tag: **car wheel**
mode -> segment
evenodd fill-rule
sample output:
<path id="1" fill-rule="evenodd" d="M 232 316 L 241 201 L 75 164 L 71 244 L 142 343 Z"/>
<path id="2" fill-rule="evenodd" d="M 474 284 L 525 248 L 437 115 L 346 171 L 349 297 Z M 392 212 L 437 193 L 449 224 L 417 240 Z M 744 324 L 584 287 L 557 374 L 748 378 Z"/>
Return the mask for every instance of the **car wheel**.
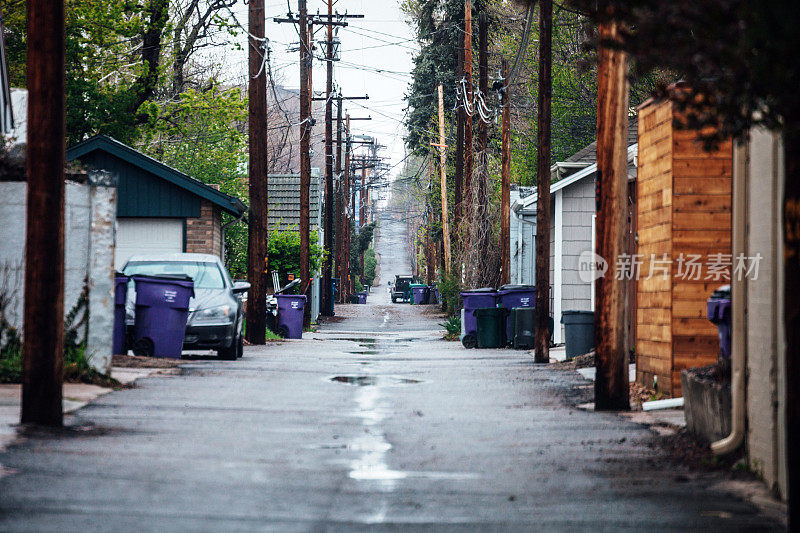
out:
<path id="1" fill-rule="evenodd" d="M 393 296 L 391 298 L 392 303 L 396 303 L 397 302 L 397 298 Z"/>
<path id="2" fill-rule="evenodd" d="M 238 347 L 241 341 L 237 338 L 234 338 L 231 343 L 229 347 L 221 349 L 217 351 L 218 358 L 224 360 L 236 360 L 238 352 Z"/>

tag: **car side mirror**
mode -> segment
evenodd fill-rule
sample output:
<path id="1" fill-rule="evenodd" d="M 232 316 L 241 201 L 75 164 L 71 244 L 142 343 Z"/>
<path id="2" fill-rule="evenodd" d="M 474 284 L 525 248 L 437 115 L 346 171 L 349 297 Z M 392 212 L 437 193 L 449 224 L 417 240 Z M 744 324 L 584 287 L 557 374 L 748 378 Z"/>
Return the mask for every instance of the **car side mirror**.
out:
<path id="1" fill-rule="evenodd" d="M 232 292 L 236 294 L 240 294 L 248 291 L 251 286 L 249 282 L 241 281 L 236 281 L 233 285 Z"/>

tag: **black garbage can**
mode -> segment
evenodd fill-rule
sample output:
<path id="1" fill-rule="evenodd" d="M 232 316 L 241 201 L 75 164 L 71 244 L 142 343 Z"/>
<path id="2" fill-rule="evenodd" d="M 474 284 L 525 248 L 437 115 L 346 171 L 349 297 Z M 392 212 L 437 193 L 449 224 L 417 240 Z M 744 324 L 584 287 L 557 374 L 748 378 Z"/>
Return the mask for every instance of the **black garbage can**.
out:
<path id="1" fill-rule="evenodd" d="M 565 343 L 566 359 L 571 359 L 575 356 L 590 353 L 594 346 L 594 312 L 588 311 L 569 310 L 562 312 L 561 323 L 565 325 Z"/>
<path id="2" fill-rule="evenodd" d="M 126 307 L 129 277 L 117 272 L 115 276 L 114 301 L 114 316 L 113 335 L 112 350 L 114 355 L 127 353 L 126 340 Z"/>
<path id="3" fill-rule="evenodd" d="M 715 290 L 707 301 L 707 319 L 717 326 L 720 348 L 720 354 L 723 359 L 729 359 L 731 356 L 731 292 L 730 285 L 724 285 Z"/>
<path id="4" fill-rule="evenodd" d="M 473 311 L 477 324 L 477 348 L 501 348 L 505 346 L 505 335 L 506 317 L 508 313 L 507 309 L 499 307 L 494 307 L 490 308 L 480 308 Z"/>

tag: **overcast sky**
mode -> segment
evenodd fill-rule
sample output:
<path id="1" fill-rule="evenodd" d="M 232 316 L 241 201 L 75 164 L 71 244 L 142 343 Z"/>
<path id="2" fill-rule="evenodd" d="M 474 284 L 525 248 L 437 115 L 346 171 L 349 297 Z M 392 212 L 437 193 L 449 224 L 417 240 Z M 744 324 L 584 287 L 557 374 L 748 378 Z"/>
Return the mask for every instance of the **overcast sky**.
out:
<path id="1" fill-rule="evenodd" d="M 334 6 L 334 11 L 365 15 L 363 19 L 350 19 L 347 27 L 339 28 L 338 36 L 341 40 L 341 61 L 334 65 L 334 83 L 340 86 L 345 97 L 369 95 L 369 101 L 351 101 L 345 105 L 345 110 L 355 117 L 372 116 L 372 121 L 354 121 L 351 126 L 353 133 L 377 136 L 380 143 L 387 146 L 380 154 L 389 157 L 393 175 L 401 169 L 400 163 L 404 156 L 403 139 L 405 132 L 402 122 L 406 104 L 404 96 L 408 88 L 413 55 L 418 48 L 409 26 L 405 23 L 397 0 L 339 0 Z M 266 34 L 270 40 L 273 72 L 278 82 L 288 88 L 299 88 L 299 52 L 295 50 L 298 42 L 297 28 L 292 24 L 279 24 L 272 21 L 272 17 L 286 17 L 289 4 L 266 0 L 267 23 Z M 247 65 L 245 34 L 239 39 L 244 49 L 240 51 L 230 51 L 226 55 L 232 77 L 244 81 Z M 324 94 L 326 78 L 325 62 L 314 61 L 313 82 L 315 91 Z M 309 0 L 308 13 L 327 13 L 327 3 L 320 0 Z M 247 4 L 239 3 L 234 11 L 241 24 L 247 24 Z M 317 43 L 328 39 L 323 26 L 314 34 Z M 324 123 L 318 122 L 314 128 L 315 135 L 324 132 Z M 296 14 L 298 9 L 297 0 L 291 0 L 291 11 Z M 319 43 L 315 55 L 325 54 Z M 311 148 L 320 151 L 325 148 L 320 144 Z"/>

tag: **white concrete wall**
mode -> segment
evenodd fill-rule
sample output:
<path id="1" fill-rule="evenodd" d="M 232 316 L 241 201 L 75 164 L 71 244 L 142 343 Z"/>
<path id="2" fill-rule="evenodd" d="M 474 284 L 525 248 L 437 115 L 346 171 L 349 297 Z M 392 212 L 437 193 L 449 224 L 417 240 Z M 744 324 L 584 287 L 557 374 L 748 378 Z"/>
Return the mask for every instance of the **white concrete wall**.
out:
<path id="1" fill-rule="evenodd" d="M 744 330 L 747 371 L 746 407 L 747 415 L 747 449 L 750 465 L 776 494 L 785 498 L 786 476 L 785 449 L 785 370 L 784 365 L 785 351 L 783 321 L 782 222 L 781 200 L 782 196 L 783 168 L 782 148 L 779 137 L 762 130 L 754 130 L 749 145 L 737 154 L 745 156 L 745 176 L 735 175 L 735 186 L 745 186 L 747 227 L 744 250 L 735 250 L 734 255 L 741 253 L 751 257 L 760 254 L 761 258 L 757 279 L 747 279 L 744 285 L 745 307 Z"/>
<path id="2" fill-rule="evenodd" d="M 110 361 L 111 343 L 111 331 L 113 324 L 113 280 L 114 225 L 116 210 L 116 188 L 103 186 L 99 187 L 67 181 L 65 195 L 65 253 L 64 314 L 68 314 L 78 301 L 85 284 L 89 285 L 89 331 L 87 339 L 87 354 L 98 370 L 105 372 Z M 6 285 L 13 290 L 12 304 L 6 317 L 12 325 L 22 330 L 23 316 L 25 231 L 27 186 L 26 182 L 0 182 L 0 270 L 2 274 L 0 285 Z"/>

